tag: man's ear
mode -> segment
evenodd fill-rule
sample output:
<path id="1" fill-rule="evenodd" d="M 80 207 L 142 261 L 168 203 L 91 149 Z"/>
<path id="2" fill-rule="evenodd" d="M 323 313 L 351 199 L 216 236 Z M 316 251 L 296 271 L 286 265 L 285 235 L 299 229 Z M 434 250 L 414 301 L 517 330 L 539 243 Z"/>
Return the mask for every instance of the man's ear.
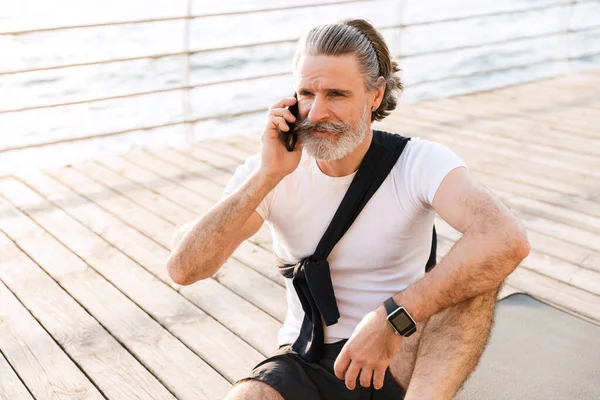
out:
<path id="1" fill-rule="evenodd" d="M 375 96 L 373 100 L 372 106 L 372 110 L 374 110 L 378 109 L 382 102 L 385 91 L 386 85 L 385 78 L 381 75 L 377 80 L 377 84 L 378 88 L 375 92 Z"/>

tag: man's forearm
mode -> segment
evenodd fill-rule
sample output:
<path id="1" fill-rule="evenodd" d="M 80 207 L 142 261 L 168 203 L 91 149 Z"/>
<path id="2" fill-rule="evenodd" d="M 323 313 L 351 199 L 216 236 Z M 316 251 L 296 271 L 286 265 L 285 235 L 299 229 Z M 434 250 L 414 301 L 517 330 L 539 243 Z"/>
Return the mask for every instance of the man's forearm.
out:
<path id="1" fill-rule="evenodd" d="M 180 236 L 174 240 L 174 247 L 168 262 L 169 274 L 177 281 L 189 283 L 212 276 L 223 264 L 229 256 L 229 250 L 240 231 L 263 199 L 276 185 L 278 181 L 262 174 L 257 170 L 240 189 L 218 203 L 197 220 L 192 222 L 185 232 L 185 226 L 174 236 Z"/>
<path id="2" fill-rule="evenodd" d="M 493 290 L 500 286 L 502 282 L 527 255 L 529 251 L 525 232 L 513 224 L 488 224 L 480 223 L 469 228 L 434 269 L 422 278 L 394 297 L 396 303 L 405 307 L 415 320 L 421 321 L 447 308 L 474 297 Z"/>

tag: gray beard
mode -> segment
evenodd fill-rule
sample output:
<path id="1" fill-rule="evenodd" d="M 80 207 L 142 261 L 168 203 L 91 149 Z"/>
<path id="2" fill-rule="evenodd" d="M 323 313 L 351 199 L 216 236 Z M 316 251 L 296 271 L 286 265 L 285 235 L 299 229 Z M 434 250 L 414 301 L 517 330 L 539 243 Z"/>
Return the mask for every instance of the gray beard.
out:
<path id="1" fill-rule="evenodd" d="M 318 160 L 329 161 L 333 161 L 341 159 L 349 154 L 364 140 L 368 126 L 368 120 L 369 116 L 368 109 L 366 107 L 360 121 L 354 126 L 345 122 L 326 122 L 313 124 L 306 118 L 296 125 L 296 132 L 304 150 L 310 155 Z M 314 130 L 333 133 L 337 136 L 337 140 L 331 140 L 330 138 L 316 137 L 313 133 Z"/>

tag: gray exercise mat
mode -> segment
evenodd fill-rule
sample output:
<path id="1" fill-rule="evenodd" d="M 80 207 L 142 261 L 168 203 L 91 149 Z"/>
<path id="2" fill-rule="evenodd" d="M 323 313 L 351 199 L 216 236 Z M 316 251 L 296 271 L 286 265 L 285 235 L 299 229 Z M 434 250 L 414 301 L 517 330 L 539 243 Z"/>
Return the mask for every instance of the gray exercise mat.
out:
<path id="1" fill-rule="evenodd" d="M 499 301 L 497 308 L 496 320 L 489 343 L 478 366 L 455 398 L 461 400 L 511 400 L 515 399 L 538 400 L 600 400 L 600 327 L 594 324 L 563 312 L 523 294 L 516 294 Z"/>

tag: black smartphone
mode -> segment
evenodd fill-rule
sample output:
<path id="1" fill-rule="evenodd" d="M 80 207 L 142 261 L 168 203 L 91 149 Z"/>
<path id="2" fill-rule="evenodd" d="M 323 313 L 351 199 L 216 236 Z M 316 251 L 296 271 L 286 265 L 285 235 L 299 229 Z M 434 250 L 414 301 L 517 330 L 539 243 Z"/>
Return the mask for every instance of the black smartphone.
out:
<path id="1" fill-rule="evenodd" d="M 297 140 L 297 136 L 295 132 L 295 123 L 291 123 L 286 121 L 290 129 L 286 132 L 281 132 L 283 142 L 285 146 L 288 151 L 293 151 Z M 294 93 L 294 98 L 296 99 L 296 103 L 288 108 L 289 110 L 296 119 L 297 122 L 299 118 L 298 101 L 297 95 L 298 94 Z"/>

